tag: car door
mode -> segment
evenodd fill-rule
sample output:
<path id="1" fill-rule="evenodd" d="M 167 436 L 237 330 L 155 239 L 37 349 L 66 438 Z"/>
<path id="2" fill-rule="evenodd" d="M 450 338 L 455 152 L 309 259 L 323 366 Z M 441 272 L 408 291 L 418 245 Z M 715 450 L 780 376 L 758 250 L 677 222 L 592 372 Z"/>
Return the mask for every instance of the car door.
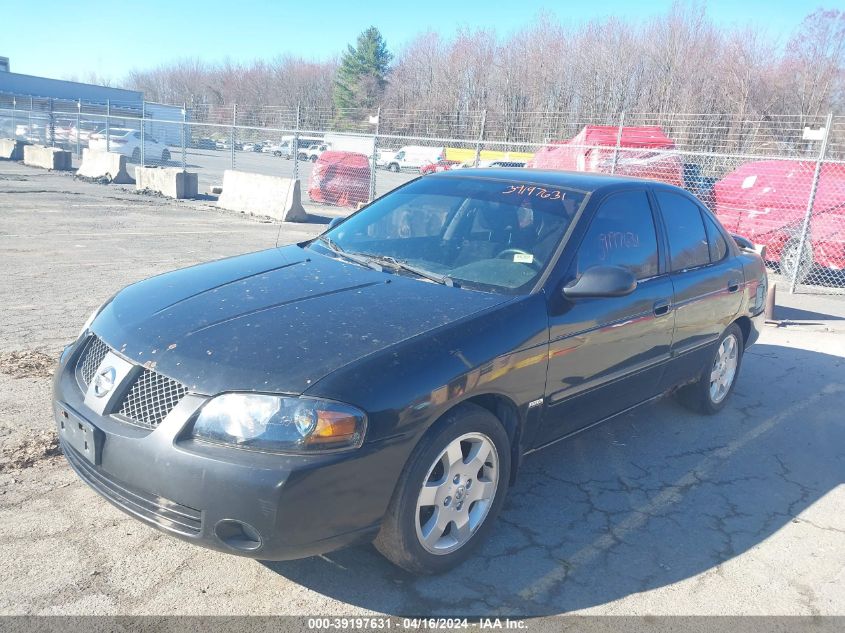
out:
<path id="1" fill-rule="evenodd" d="M 654 214 L 646 187 L 614 193 L 601 201 L 563 279 L 564 286 L 592 266 L 615 265 L 628 268 L 638 280 L 636 289 L 629 295 L 618 297 L 587 298 L 572 300 L 563 298 L 560 287 L 552 289 L 549 295 L 550 346 L 544 417 L 537 444 L 547 443 L 601 420 L 656 395 L 669 354 L 673 328 L 672 285 L 664 269 L 661 253 L 662 235 L 658 232 Z"/>
<path id="2" fill-rule="evenodd" d="M 740 309 L 744 275 L 741 265 L 733 255 L 727 236 L 709 212 L 692 198 L 680 192 L 657 189 L 655 193 L 666 235 L 675 308 L 675 328 L 672 345 L 670 369 L 666 375 L 665 388 L 697 376 L 711 355 L 713 346 L 724 330 L 736 317 Z"/>

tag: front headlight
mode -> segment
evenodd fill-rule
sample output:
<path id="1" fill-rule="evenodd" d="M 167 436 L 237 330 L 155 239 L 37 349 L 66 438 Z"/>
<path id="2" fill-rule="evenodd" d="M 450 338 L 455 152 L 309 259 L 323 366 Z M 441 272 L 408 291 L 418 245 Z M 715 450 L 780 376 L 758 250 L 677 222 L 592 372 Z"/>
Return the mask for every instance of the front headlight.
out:
<path id="1" fill-rule="evenodd" d="M 294 398 L 264 394 L 228 393 L 215 397 L 204 405 L 193 427 L 193 436 L 203 440 L 257 450 L 286 453 L 309 453 L 318 451 L 357 448 L 363 441 L 366 425 L 366 415 L 361 411 L 348 405 L 318 399 Z"/>

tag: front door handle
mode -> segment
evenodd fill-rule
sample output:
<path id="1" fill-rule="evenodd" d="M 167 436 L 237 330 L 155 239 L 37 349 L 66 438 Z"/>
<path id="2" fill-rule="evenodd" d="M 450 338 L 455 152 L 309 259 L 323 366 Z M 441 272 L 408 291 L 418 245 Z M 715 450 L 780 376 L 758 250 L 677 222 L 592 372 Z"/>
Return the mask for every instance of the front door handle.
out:
<path id="1" fill-rule="evenodd" d="M 653 305 L 653 313 L 657 316 L 662 316 L 668 313 L 670 305 L 669 299 L 662 299 L 656 301 Z"/>
<path id="2" fill-rule="evenodd" d="M 728 292 L 731 293 L 737 292 L 739 289 L 740 284 L 739 281 L 735 280 L 730 280 L 728 283 Z"/>

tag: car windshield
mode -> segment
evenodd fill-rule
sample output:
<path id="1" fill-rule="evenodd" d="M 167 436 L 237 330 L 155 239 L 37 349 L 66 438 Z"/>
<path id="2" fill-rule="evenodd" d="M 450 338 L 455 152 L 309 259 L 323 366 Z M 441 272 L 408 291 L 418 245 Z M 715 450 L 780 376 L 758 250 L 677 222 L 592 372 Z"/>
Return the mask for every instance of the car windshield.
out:
<path id="1" fill-rule="evenodd" d="M 432 280 L 481 290 L 520 295 L 529 291 L 552 258 L 559 243 L 586 196 L 582 191 L 530 183 L 470 178 L 423 178 L 415 181 L 377 200 L 326 233 L 316 244 L 337 251 L 339 255 L 364 255 L 367 261 Z"/>

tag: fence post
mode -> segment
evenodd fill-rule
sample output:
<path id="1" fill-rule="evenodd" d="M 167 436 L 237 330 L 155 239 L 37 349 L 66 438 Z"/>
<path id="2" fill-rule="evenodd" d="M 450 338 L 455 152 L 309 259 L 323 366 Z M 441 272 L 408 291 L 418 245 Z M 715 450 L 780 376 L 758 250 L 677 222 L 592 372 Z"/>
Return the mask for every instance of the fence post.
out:
<path id="1" fill-rule="evenodd" d="M 798 276 L 801 269 L 802 260 L 806 241 L 818 186 L 822 164 L 825 158 L 828 139 L 830 135 L 830 130 L 832 123 L 832 113 L 829 113 L 826 120 L 821 146 L 815 167 L 809 197 L 798 246 L 797 258 L 791 281 L 790 294 L 794 294 L 798 280 Z M 812 265 L 812 256 L 811 254 L 810 265 Z"/>
<path id="2" fill-rule="evenodd" d="M 380 113 L 381 109 L 379 105 L 377 111 L 375 132 L 373 138 L 371 162 L 371 172 L 369 194 L 369 203 L 375 198 L 376 188 L 376 174 L 377 164 L 378 142 L 378 138 L 380 130 Z"/>
<path id="3" fill-rule="evenodd" d="M 184 172 L 186 169 L 186 157 L 187 135 L 187 108 L 186 103 L 183 102 L 182 114 L 181 137 L 181 167 Z"/>
<path id="4" fill-rule="evenodd" d="M 611 170 L 611 174 L 615 174 L 621 142 L 624 125 L 625 113 L 623 109 L 620 115 L 620 118 L 615 148 L 613 158 Z"/>
<path id="5" fill-rule="evenodd" d="M 296 117 L 294 133 L 294 137 L 290 148 L 291 156 L 294 162 L 293 169 L 293 180 L 298 180 L 299 176 L 299 162 L 298 155 L 301 114 L 301 107 L 298 102 L 296 109 Z"/>
<path id="6" fill-rule="evenodd" d="M 76 153 L 77 157 L 81 157 L 80 136 L 81 114 L 81 98 L 77 102 L 76 130 Z"/>
<path id="7" fill-rule="evenodd" d="M 233 104 L 233 118 L 232 122 L 230 143 L 231 159 L 231 168 L 235 170 L 236 162 L 235 148 L 236 136 L 236 128 L 235 128 L 237 117 L 237 104 Z"/>
<path id="8" fill-rule="evenodd" d="M 140 133 L 140 163 L 143 167 L 146 163 L 145 158 L 145 100 L 142 100 L 141 122 Z"/>
<path id="9" fill-rule="evenodd" d="M 12 138 L 16 140 L 17 138 L 16 112 L 16 99 L 17 98 L 13 97 L 12 102 Z"/>
<path id="10" fill-rule="evenodd" d="M 106 152 L 110 151 L 110 100 L 107 99 L 106 106 Z"/>
<path id="11" fill-rule="evenodd" d="M 27 140 L 32 142 L 33 133 L 32 128 L 32 115 L 34 107 L 33 98 L 34 97 L 30 97 L 30 104 L 28 117 L 27 134 Z"/>
<path id="12" fill-rule="evenodd" d="M 481 148 L 484 137 L 485 131 L 487 110 L 485 108 L 482 112 L 482 116 L 479 133 L 477 141 L 476 148 L 474 163 L 474 167 L 479 167 Z"/>
<path id="13" fill-rule="evenodd" d="M 55 146 L 55 129 L 54 106 L 54 101 L 52 97 L 48 101 L 48 128 L 47 130 L 50 148 Z"/>

